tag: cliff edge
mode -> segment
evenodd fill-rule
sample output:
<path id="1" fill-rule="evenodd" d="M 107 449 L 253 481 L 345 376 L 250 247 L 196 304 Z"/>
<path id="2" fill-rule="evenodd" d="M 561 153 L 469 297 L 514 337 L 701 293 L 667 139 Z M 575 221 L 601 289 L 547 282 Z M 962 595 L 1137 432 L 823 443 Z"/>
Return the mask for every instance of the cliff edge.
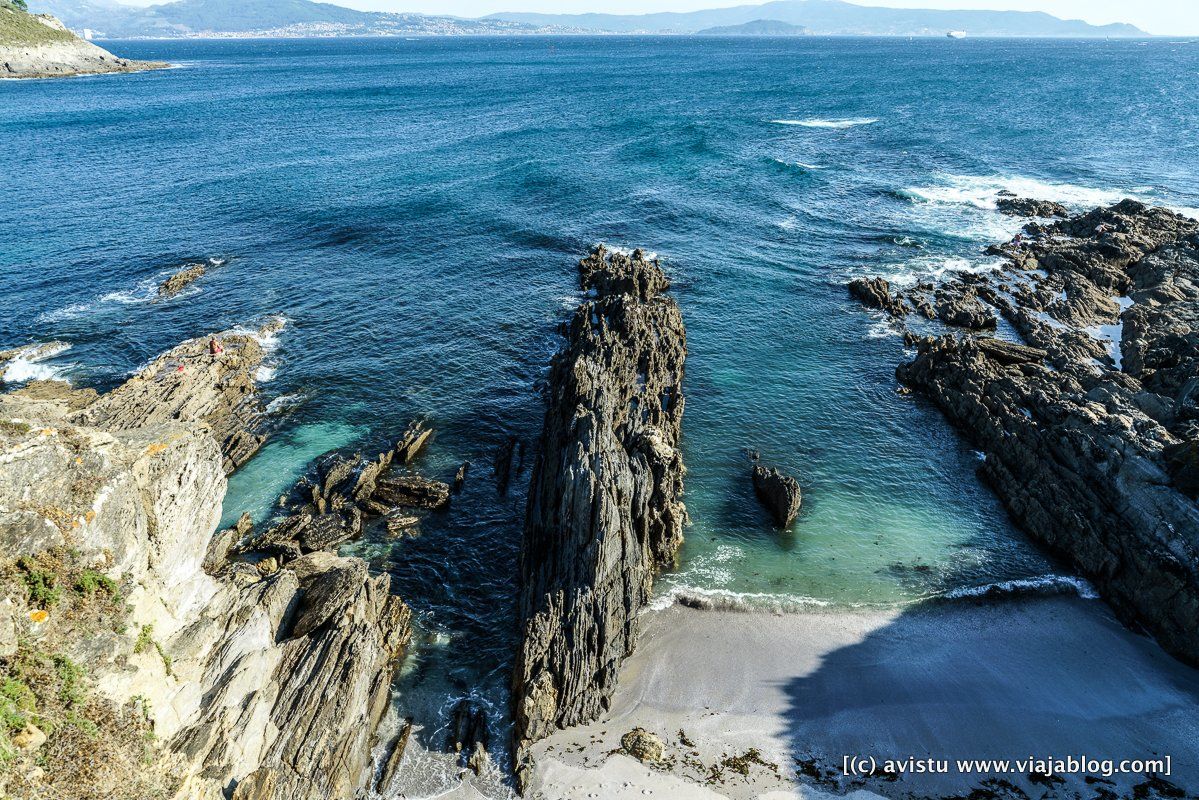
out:
<path id="1" fill-rule="evenodd" d="M 364 561 L 319 548 L 281 564 L 277 558 L 229 558 L 231 537 L 215 535 L 230 469 L 256 444 L 254 372 L 262 356 L 252 337 L 229 333 L 222 354 L 206 350 L 207 337 L 182 343 L 105 396 L 57 382 L 35 382 L 0 397 L 0 795 L 26 798 L 240 800 L 351 798 L 366 788 L 372 775 L 371 751 L 390 696 L 391 678 L 410 638 L 408 607 L 389 592 L 389 576 L 371 576 Z"/>

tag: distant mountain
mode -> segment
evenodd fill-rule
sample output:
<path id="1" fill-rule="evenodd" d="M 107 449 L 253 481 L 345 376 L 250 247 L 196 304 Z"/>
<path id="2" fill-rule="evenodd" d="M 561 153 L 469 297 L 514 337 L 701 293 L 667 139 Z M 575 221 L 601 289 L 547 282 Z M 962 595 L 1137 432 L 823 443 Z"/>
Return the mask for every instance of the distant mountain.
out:
<path id="1" fill-rule="evenodd" d="M 1041 12 L 993 11 L 954 11 L 866 7 L 836 0 L 777 0 L 763 5 L 749 5 L 682 13 L 658 13 L 639 15 L 585 14 L 497 13 L 488 18 L 538 25 L 558 26 L 602 32 L 629 33 L 690 34 L 716 27 L 735 26 L 759 20 L 772 20 L 803 26 L 815 34 L 846 35 L 945 36 L 950 30 L 961 30 L 972 36 L 1090 37 L 1140 37 L 1149 35 L 1132 25 L 1116 24 L 1097 26 L 1078 20 L 1063 20 Z"/>
<path id="2" fill-rule="evenodd" d="M 75 31 L 91 30 L 97 38 L 167 38 L 209 36 L 342 36 L 365 35 L 505 34 L 541 32 L 539 26 L 496 19 L 476 20 L 402 13 L 363 12 L 336 5 L 305 0 L 182 0 L 137 9 L 111 0 L 28 0 L 32 11 L 53 14 Z"/>
<path id="3" fill-rule="evenodd" d="M 808 28 L 780 21 L 760 19 L 738 25 L 718 26 L 697 31 L 697 35 L 720 36 L 789 36 L 806 35 L 811 33 Z"/>
<path id="4" fill-rule="evenodd" d="M 305 0 L 183 0 L 139 8 L 108 0 L 28 0 L 31 11 L 55 15 L 74 31 L 91 30 L 96 38 L 401 35 L 454 35 L 556 33 L 632 33 L 740 35 L 793 35 L 792 26 L 815 34 L 941 36 L 950 31 L 963 31 L 971 36 L 1034 36 L 1135 37 L 1148 35 L 1129 24 L 1094 26 L 1078 20 L 1062 20 L 1041 12 L 917 10 L 864 7 L 837 0 L 789 0 L 685 13 L 660 13 L 643 15 L 504 13 L 476 20 L 405 13 L 363 12 L 328 3 Z M 767 33 L 769 25 L 787 25 Z"/>

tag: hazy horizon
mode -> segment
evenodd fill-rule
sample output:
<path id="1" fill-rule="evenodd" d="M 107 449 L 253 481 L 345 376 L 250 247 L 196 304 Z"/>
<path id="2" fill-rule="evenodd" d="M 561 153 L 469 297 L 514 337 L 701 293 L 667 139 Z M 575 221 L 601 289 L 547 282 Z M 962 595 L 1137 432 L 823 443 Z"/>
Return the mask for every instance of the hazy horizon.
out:
<path id="1" fill-rule="evenodd" d="M 1134 4 L 1123 0 L 845 0 L 861 6 L 955 10 L 994 10 L 1041 11 L 1063 19 L 1078 19 L 1097 25 L 1122 22 L 1134 25 L 1151 34 L 1188 36 L 1199 35 L 1199 2 L 1183 8 L 1180 0 L 1142 0 Z M 406 12 L 467 17 L 479 17 L 500 12 L 531 12 L 573 14 L 588 13 L 639 14 L 662 12 L 682 12 L 765 3 L 769 0 L 317 0 L 366 11 Z M 170 0 L 119 0 L 127 5 L 146 6 L 160 4 Z"/>

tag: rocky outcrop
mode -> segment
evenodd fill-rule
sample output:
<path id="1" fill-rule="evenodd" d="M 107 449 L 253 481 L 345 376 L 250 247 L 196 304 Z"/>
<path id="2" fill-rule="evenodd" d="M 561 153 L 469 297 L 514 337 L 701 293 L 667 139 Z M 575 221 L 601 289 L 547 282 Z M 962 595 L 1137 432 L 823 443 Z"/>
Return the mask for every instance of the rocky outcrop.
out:
<path id="1" fill-rule="evenodd" d="M 984 455 L 980 470 L 1023 530 L 1073 562 L 1128 624 L 1150 631 L 1167 650 L 1190 664 L 1199 664 L 1199 509 L 1195 502 L 1195 455 L 1199 429 L 1199 222 L 1129 200 L 1048 225 L 1032 224 L 1014 241 L 993 250 L 1008 257 L 1008 265 L 991 276 L 953 279 L 968 283 L 1010 322 L 1025 344 L 984 337 L 910 337 L 917 357 L 897 370 L 900 381 L 928 396 Z"/>
<path id="2" fill-rule="evenodd" d="M 999 211 L 1010 216 L 1036 217 L 1049 218 L 1055 217 L 1064 218 L 1069 216 L 1069 210 L 1063 205 L 1057 202 L 1018 197 L 1010 193 L 1002 193 L 996 202 L 996 206 Z"/>
<path id="3" fill-rule="evenodd" d="M 637 251 L 629 256 L 599 248 L 579 264 L 583 288 L 593 297 L 580 305 L 569 324 L 566 343 L 551 365 L 548 406 L 530 489 L 520 568 L 520 640 L 513 682 L 513 710 L 518 782 L 527 779 L 526 747 L 556 729 L 594 719 L 604 710 L 615 687 L 620 663 L 634 648 L 638 633 L 638 613 L 648 600 L 656 571 L 674 562 L 682 540 L 686 512 L 682 500 L 684 469 L 678 443 L 684 407 L 682 385 L 686 344 L 682 316 L 674 300 L 664 294 L 669 282 L 658 264 Z"/>
<path id="4" fill-rule="evenodd" d="M 255 390 L 255 375 L 265 356 L 257 336 L 246 333 L 226 332 L 215 337 L 223 348 L 221 353 L 211 353 L 210 337 L 201 337 L 187 341 L 158 357 L 118 388 L 100 397 L 76 415 L 75 420 L 82 425 L 110 430 L 130 430 L 176 421 L 204 423 L 221 446 L 225 472 L 229 473 L 247 460 L 260 448 L 266 437 L 257 427 L 264 412 Z M 277 330 L 280 323 L 271 321 L 261 333 Z"/>
<path id="5" fill-rule="evenodd" d="M 350 456 L 332 452 L 317 460 L 315 474 L 302 478 L 284 500 L 284 512 L 276 523 L 258 537 L 247 537 L 244 532 L 231 538 L 241 543 L 239 551 L 270 554 L 286 562 L 312 552 L 332 549 L 361 535 L 365 516 L 384 516 L 388 531 L 394 535 L 414 535 L 421 519 L 403 511 L 410 509 L 438 510 L 448 506 L 451 492 L 449 485 L 413 474 L 393 473 L 393 465 L 406 462 L 414 454 L 412 430 L 420 430 L 421 443 L 431 434 L 431 429 L 410 427 L 393 447 L 369 460 L 358 454 Z"/>
<path id="6" fill-rule="evenodd" d="M 168 64 L 160 62 L 147 62 L 118 58 L 108 51 L 75 36 L 57 18 L 42 14 L 29 14 L 7 3 L 0 3 L 0 77 L 15 78 L 42 78 L 92 74 L 132 72 L 166 68 Z"/>
<path id="7" fill-rule="evenodd" d="M 911 310 L 904 302 L 902 296 L 892 293 L 889 282 L 882 278 L 874 278 L 857 278 L 850 281 L 848 287 L 849 292 L 864 305 L 871 308 L 882 310 L 894 317 L 903 317 Z"/>
<path id="8" fill-rule="evenodd" d="M 800 509 L 802 498 L 801 487 L 796 479 L 783 473 L 776 468 L 772 468 L 759 464 L 754 464 L 752 468 L 752 481 L 757 497 L 771 514 L 777 526 L 782 529 L 788 528 L 795 519 Z"/>
<path id="9" fill-rule="evenodd" d="M 171 275 L 158 286 L 158 296 L 162 298 L 174 297 L 205 274 L 207 270 L 207 263 L 194 263 L 186 266 Z"/>
<path id="10" fill-rule="evenodd" d="M 225 490 L 227 458 L 214 434 L 227 429 L 216 423 L 254 399 L 240 376 L 260 355 L 251 342 L 224 337 L 237 368 L 210 363 L 189 342 L 118 388 L 78 409 L 72 407 L 69 387 L 47 397 L 18 392 L 0 395 L 0 545 L 6 562 L 0 570 L 0 606 L 11 609 L 12 631 L 0 624 L 0 658 L 7 679 L 30 680 L 21 663 L 86 664 L 86 678 L 72 678 L 73 715 L 98 728 L 100 748 L 126 737 L 136 756 L 129 774 L 120 773 L 118 758 L 105 757 L 106 770 L 72 771 L 67 759 L 43 769 L 23 760 L 5 775 L 44 787 L 37 796 L 160 796 L 167 785 L 178 800 L 353 798 L 365 790 L 373 777 L 371 753 L 395 668 L 410 639 L 410 612 L 390 591 L 388 575 L 371 576 L 364 561 L 319 550 L 271 565 L 227 558 L 234 537 L 250 535 L 248 520 L 241 521 L 219 547 L 214 535 Z M 193 382 L 172 379 L 169 366 L 178 362 L 205 377 Z M 52 683 L 33 702 L 58 703 L 63 690 Z M 149 781 L 161 771 L 163 779 L 142 791 L 113 781 Z M 101 608 L 88 592 L 120 598 Z M 155 744 L 147 751 L 141 727 L 151 725 Z"/>

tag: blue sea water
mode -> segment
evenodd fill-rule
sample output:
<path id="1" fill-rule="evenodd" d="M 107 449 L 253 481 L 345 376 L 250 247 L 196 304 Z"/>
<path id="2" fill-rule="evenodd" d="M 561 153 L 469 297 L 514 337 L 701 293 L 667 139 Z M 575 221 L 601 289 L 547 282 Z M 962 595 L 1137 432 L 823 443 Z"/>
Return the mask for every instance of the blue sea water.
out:
<path id="1" fill-rule="evenodd" d="M 423 631 L 403 676 L 403 701 L 435 747 L 454 698 L 473 693 L 502 709 L 513 640 L 514 577 L 528 473 L 543 411 L 538 388 L 557 343 L 556 327 L 579 300 L 574 262 L 597 242 L 655 251 L 672 278 L 690 335 L 684 441 L 691 526 L 680 566 L 659 583 L 661 593 L 700 592 L 719 602 L 789 609 L 900 604 L 996 582 L 1069 574 L 1016 531 L 974 472 L 978 460 L 927 403 L 897 394 L 893 371 L 905 352 L 896 331 L 849 300 L 843 285 L 853 275 L 882 274 L 902 283 L 951 270 L 988 268 L 984 245 L 1011 235 L 1021 224 L 993 210 L 1000 188 L 1085 207 L 1129 195 L 1191 211 L 1199 206 L 1199 45 L 1187 42 L 529 37 L 278 41 L 115 42 L 122 56 L 170 60 L 180 68 L 138 75 L 0 84 L 0 347 L 61 338 L 73 348 L 26 371 L 107 387 L 183 338 L 285 315 L 264 386 L 273 408 L 271 443 L 231 481 L 225 516 L 251 510 L 259 520 L 313 457 L 334 448 L 374 450 L 418 416 L 438 430 L 418 469 L 446 480 L 464 459 L 473 467 L 450 512 L 427 518 L 418 539 L 391 540 L 376 531 L 352 548 L 385 572 L 418 616 Z M 775 532 L 748 487 L 747 447 L 802 478 L 805 510 L 791 532 Z M 180 298 L 156 303 L 154 284 L 183 263 L 205 259 L 220 263 Z M 529 446 L 524 468 L 501 495 L 492 476 L 492 457 L 510 435 Z M 437 789 L 434 768 L 415 794 Z"/>

